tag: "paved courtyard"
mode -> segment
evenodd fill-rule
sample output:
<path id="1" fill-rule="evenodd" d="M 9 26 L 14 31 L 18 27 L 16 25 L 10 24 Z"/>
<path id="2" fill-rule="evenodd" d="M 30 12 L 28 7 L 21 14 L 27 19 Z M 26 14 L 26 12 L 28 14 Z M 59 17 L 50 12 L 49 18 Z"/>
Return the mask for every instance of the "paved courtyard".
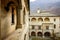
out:
<path id="1" fill-rule="evenodd" d="M 30 40 L 60 40 L 60 38 L 52 38 L 44 37 L 46 38 L 38 37 L 31 37 Z"/>

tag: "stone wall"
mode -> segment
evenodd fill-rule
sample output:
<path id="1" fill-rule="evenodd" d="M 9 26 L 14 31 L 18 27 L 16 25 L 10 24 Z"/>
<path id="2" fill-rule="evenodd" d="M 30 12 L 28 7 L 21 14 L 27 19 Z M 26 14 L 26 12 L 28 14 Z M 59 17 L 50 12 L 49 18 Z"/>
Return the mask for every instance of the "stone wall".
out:
<path id="1" fill-rule="evenodd" d="M 9 7 L 9 11 L 5 11 L 7 10 L 5 8 L 9 1 L 5 0 L 7 1 L 1 1 L 1 37 L 4 38 L 11 34 L 14 30 L 15 32 L 16 24 L 16 9 L 14 9 L 14 24 L 12 24 L 12 9 L 13 8 Z"/>

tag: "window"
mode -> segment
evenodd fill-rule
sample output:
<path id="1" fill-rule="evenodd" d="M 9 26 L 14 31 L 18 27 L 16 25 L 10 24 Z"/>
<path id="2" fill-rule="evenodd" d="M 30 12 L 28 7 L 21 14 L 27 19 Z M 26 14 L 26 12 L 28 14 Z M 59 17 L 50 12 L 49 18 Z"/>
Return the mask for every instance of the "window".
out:
<path id="1" fill-rule="evenodd" d="M 56 25 L 54 23 L 54 28 L 56 28 Z"/>
<path id="2" fill-rule="evenodd" d="M 46 21 L 50 21 L 50 19 L 48 18 L 43 19 Z"/>
<path id="3" fill-rule="evenodd" d="M 38 21 L 43 21 L 43 19 L 42 18 L 38 18 Z"/>
<path id="4" fill-rule="evenodd" d="M 32 25 L 32 29 L 34 29 L 34 25 Z"/>
<path id="5" fill-rule="evenodd" d="M 30 22 L 30 17 L 29 20 Z"/>
<path id="6" fill-rule="evenodd" d="M 12 16 L 11 21 L 12 19 L 11 23 L 14 24 L 14 9 L 15 3 L 12 1 L 10 1 L 5 7 L 6 11 L 8 12 L 10 9 L 11 6 L 11 13 L 12 11 L 11 18 Z"/>
<path id="7" fill-rule="evenodd" d="M 14 24 L 14 8 L 12 6 L 12 24 Z"/>
<path id="8" fill-rule="evenodd" d="M 49 26 L 46 26 L 46 29 L 49 30 Z"/>
<path id="9" fill-rule="evenodd" d="M 54 20 L 55 21 L 56 21 L 55 17 Z"/>
<path id="10" fill-rule="evenodd" d="M 38 29 L 41 29 L 41 26 L 38 26 Z"/>
<path id="11" fill-rule="evenodd" d="M 26 40 L 26 33 L 24 36 L 24 40 Z"/>

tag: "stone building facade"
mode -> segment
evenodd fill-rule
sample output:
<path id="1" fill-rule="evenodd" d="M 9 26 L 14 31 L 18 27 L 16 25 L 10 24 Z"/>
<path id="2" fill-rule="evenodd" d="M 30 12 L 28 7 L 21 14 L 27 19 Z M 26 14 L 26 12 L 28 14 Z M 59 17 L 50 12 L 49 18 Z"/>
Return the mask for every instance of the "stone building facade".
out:
<path id="1" fill-rule="evenodd" d="M 55 34 L 55 37 L 57 33 L 60 33 L 60 16 L 55 14 L 51 14 L 49 11 L 41 10 L 36 10 L 38 11 L 34 13 L 30 13 L 29 20 L 29 25 L 30 29 L 29 27 L 30 35 L 31 36 L 44 37 L 53 37 Z"/>
<path id="2" fill-rule="evenodd" d="M 28 18 L 30 10 L 29 9 L 29 0 L 0 0 L 0 40 L 15 40 L 14 37 L 14 36 L 17 37 L 14 35 L 16 31 L 17 32 L 19 33 L 19 38 L 16 39 L 20 40 L 27 40 L 26 37 L 28 37 L 28 32 L 27 32 L 29 24 L 28 26 Z M 16 33 L 16 35 L 17 35 L 17 34 Z M 13 35 L 13 36 L 12 37 L 12 35 Z M 25 37 L 25 38 L 24 39 L 24 37 Z"/>

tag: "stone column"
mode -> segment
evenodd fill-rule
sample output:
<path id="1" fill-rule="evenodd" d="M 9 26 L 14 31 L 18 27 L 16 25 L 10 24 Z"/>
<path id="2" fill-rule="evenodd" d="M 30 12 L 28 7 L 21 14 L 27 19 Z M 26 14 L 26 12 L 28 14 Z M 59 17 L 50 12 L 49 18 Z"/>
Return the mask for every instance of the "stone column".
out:
<path id="1" fill-rule="evenodd" d="M 21 0 L 17 0 L 18 4 L 17 9 L 16 7 L 17 11 L 16 9 L 17 13 L 17 27 L 15 28 L 22 28 L 21 19 L 21 13 L 22 5 L 22 1 Z"/>
<path id="2" fill-rule="evenodd" d="M 1 40 L 1 7 L 0 9 L 0 40 Z"/>
<path id="3" fill-rule="evenodd" d="M 22 25 L 20 21 L 22 20 L 20 19 L 21 17 L 20 15 L 21 9 L 18 8 L 17 11 L 17 28 L 22 28 Z"/>

